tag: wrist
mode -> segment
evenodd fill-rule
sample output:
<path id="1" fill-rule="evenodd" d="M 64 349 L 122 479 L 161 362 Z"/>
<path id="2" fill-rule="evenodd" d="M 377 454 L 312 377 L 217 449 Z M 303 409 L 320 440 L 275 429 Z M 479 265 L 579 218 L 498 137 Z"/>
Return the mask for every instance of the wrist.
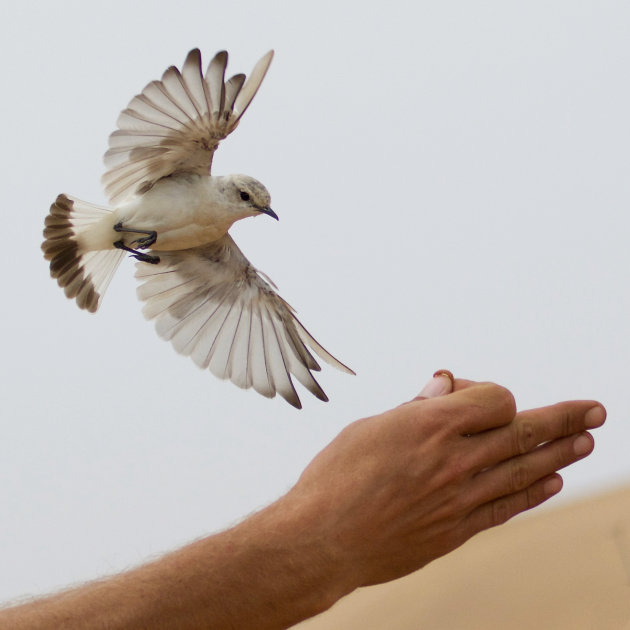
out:
<path id="1" fill-rule="evenodd" d="M 263 561 L 257 564 L 258 579 L 276 592 L 267 593 L 272 601 L 281 603 L 286 601 L 296 618 L 289 623 L 296 623 L 326 610 L 342 597 L 353 591 L 358 585 L 353 578 L 353 569 L 346 560 L 344 550 L 340 548 L 327 522 L 325 504 L 310 497 L 304 497 L 294 489 L 270 506 L 250 517 L 228 532 L 231 540 L 229 546 L 233 552 L 243 556 L 243 564 L 256 563 L 257 558 Z"/>

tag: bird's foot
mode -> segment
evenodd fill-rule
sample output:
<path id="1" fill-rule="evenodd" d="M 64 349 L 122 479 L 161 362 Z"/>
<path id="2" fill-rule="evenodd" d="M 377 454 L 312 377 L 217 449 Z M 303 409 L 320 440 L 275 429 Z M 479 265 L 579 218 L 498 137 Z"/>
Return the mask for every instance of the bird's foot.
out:
<path id="1" fill-rule="evenodd" d="M 123 227 L 123 223 L 120 222 L 113 226 L 114 231 L 139 234 L 143 234 L 147 236 L 140 237 L 132 241 L 131 244 L 137 244 L 138 248 L 148 248 L 156 242 L 157 238 L 157 232 L 153 230 L 142 230 L 134 228 Z"/>
<path id="2" fill-rule="evenodd" d="M 151 264 L 158 264 L 160 260 L 159 256 L 147 254 L 133 249 L 128 247 L 124 245 L 123 241 L 117 241 L 112 244 L 115 248 L 130 252 L 132 257 L 139 261 L 144 262 Z"/>

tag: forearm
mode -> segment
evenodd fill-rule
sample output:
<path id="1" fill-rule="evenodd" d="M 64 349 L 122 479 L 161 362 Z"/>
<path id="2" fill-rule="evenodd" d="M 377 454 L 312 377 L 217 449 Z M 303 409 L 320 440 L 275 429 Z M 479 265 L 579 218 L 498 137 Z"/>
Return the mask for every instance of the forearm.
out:
<path id="1" fill-rule="evenodd" d="M 316 535 L 318 515 L 314 510 L 297 508 L 295 501 L 284 498 L 230 530 L 201 540 L 151 563 L 115 577 L 106 579 L 32 603 L 0 611 L 0 630 L 51 630 L 57 628 L 68 630 L 141 630 L 246 629 L 267 630 L 284 628 L 326 609 L 351 588 L 339 582 L 334 560 L 327 551 L 327 544 Z"/>

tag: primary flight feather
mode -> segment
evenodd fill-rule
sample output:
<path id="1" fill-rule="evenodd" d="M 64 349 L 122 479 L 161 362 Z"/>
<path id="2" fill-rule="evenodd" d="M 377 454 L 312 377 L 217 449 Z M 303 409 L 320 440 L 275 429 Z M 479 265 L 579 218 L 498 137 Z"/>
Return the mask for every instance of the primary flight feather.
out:
<path id="1" fill-rule="evenodd" d="M 260 182 L 246 175 L 211 176 L 212 157 L 220 141 L 234 130 L 259 88 L 271 63 L 273 51 L 268 52 L 256 65 L 248 78 L 239 73 L 226 81 L 227 51 L 217 53 L 203 74 L 200 51 L 196 49 L 189 53 L 180 72 L 175 66 L 168 68 L 159 81 L 153 81 L 121 112 L 104 158 L 107 170 L 102 180 L 113 209 L 97 206 L 61 193 L 52 205 L 45 222 L 43 250 L 53 276 L 80 308 L 95 312 L 116 269 L 127 251 L 137 260 L 138 295 L 145 303 L 144 316 L 155 321 L 158 334 L 171 342 L 178 352 L 190 356 L 199 366 L 243 388 L 252 388 L 268 398 L 279 394 L 295 407 L 301 407 L 292 376 L 319 399 L 328 400 L 312 373 L 321 369 L 313 355 L 347 373 L 354 373 L 325 350 L 306 330 L 290 307 L 239 250 L 227 231 L 236 220 L 263 214 L 278 219 L 270 205 L 270 194 Z"/>

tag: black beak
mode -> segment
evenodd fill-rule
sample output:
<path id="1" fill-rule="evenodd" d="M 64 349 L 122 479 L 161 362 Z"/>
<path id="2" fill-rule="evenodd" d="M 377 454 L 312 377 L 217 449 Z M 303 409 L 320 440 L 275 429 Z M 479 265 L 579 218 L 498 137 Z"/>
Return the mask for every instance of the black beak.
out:
<path id="1" fill-rule="evenodd" d="M 277 220 L 279 220 L 279 219 L 277 215 L 271 208 L 272 207 L 263 207 L 261 208 L 255 208 L 260 212 L 266 214 L 271 217 Z"/>

